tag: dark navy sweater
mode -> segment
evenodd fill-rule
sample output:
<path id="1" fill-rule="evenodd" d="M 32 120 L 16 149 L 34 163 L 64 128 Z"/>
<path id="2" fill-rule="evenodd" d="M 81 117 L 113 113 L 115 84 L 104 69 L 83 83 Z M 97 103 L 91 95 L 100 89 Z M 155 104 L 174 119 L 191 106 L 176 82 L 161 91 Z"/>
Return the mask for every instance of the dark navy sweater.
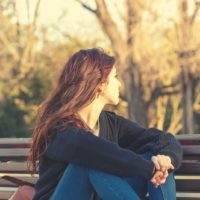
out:
<path id="1" fill-rule="evenodd" d="M 150 151 L 154 154 L 162 154 L 170 156 L 175 167 L 175 171 L 180 166 L 182 158 L 182 150 L 179 142 L 174 137 L 172 134 L 163 132 L 159 130 L 152 128 L 147 129 L 121 116 L 117 115 L 113 112 L 106 111 L 102 111 L 99 118 L 100 126 L 100 136 L 98 137 L 91 133 L 71 125 L 64 130 L 58 132 L 51 142 L 48 145 L 39 167 L 39 178 L 35 188 L 36 190 L 36 194 L 33 200 L 48 200 L 54 191 L 59 180 L 69 163 L 77 164 L 89 168 L 91 168 L 124 177 L 130 177 L 139 176 L 150 180 L 155 165 L 150 161 L 144 160 L 141 154 Z"/>

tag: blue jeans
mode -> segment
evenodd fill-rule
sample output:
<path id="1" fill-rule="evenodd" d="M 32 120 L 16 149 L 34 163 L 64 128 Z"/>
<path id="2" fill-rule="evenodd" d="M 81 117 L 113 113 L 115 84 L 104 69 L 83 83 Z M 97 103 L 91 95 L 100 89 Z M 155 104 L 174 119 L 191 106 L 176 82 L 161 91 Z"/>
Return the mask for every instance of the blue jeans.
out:
<path id="1" fill-rule="evenodd" d="M 69 164 L 65 171 L 56 188 L 50 200 L 92 200 L 95 190 L 99 196 L 104 200 L 144 200 L 146 195 L 148 192 L 149 200 L 176 200 L 176 193 L 175 182 L 173 173 L 170 173 L 165 183 L 156 188 L 153 185 L 150 181 L 139 177 L 126 178 L 99 171 L 93 169 L 89 169 L 78 165 L 73 164 Z M 148 153 L 143 155 L 145 159 L 151 159 L 152 154 Z"/>

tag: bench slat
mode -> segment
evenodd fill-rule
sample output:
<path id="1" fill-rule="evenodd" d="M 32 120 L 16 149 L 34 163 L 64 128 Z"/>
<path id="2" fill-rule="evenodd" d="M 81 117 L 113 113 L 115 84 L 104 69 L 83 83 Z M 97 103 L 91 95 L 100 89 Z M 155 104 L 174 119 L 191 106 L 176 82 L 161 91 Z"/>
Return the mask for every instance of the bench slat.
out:
<path id="1" fill-rule="evenodd" d="M 191 180 L 185 179 L 176 179 L 177 192 L 178 191 L 182 191 L 187 192 L 185 191 L 192 192 L 199 192 L 200 190 L 200 179 L 195 179 Z"/>
<path id="2" fill-rule="evenodd" d="M 190 175 L 194 174 L 196 175 L 200 175 L 200 161 L 183 161 L 182 165 L 181 166 L 175 173 L 178 174 Z"/>
<path id="3" fill-rule="evenodd" d="M 200 200 L 200 198 L 198 197 L 177 197 L 177 200 Z"/>
<path id="4" fill-rule="evenodd" d="M 9 149 L 4 148 L 0 149 L 0 161 L 4 161 L 5 163 L 5 161 L 14 160 L 26 160 L 27 158 L 27 157 L 29 150 L 28 148 L 15 148 Z"/>
<path id="5" fill-rule="evenodd" d="M 20 174 L 21 173 L 25 173 L 29 174 L 27 163 L 28 162 L 4 162 L 0 164 L 0 173 L 16 173 Z"/>
<path id="6" fill-rule="evenodd" d="M 14 148 L 12 147 L 19 148 L 28 148 L 30 147 L 31 139 L 32 138 L 1 138 L 0 141 L 0 148 Z"/>
<path id="7" fill-rule="evenodd" d="M 199 155 L 200 157 L 200 145 L 186 145 L 181 147 L 183 147 L 184 156 L 185 155 Z"/>
<path id="8" fill-rule="evenodd" d="M 29 176 L 31 177 L 25 176 L 12 176 L 18 178 L 24 181 L 27 181 L 31 183 L 36 183 L 36 182 L 38 178 L 39 177 L 33 177 Z M 16 184 L 10 182 L 1 178 L 0 179 L 0 187 L 16 187 Z"/>
<path id="9" fill-rule="evenodd" d="M 196 193 L 190 192 L 185 193 L 187 192 L 178 192 L 176 193 L 177 199 L 178 200 L 200 200 L 200 192 Z"/>

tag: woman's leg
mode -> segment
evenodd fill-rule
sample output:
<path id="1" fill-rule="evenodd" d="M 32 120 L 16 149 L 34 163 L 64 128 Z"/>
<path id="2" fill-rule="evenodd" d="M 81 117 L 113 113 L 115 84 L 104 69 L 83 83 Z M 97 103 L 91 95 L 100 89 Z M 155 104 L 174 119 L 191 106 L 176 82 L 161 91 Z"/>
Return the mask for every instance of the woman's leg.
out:
<path id="1" fill-rule="evenodd" d="M 138 196 L 136 192 L 135 192 L 124 178 L 110 174 L 90 169 L 89 172 L 89 178 L 91 183 L 100 197 L 104 200 L 141 200 Z"/>
<path id="2" fill-rule="evenodd" d="M 165 183 L 161 185 L 157 188 L 156 189 L 150 181 L 149 180 L 148 184 L 149 200 L 176 200 L 176 187 L 175 183 L 174 174 L 172 173 L 170 173 Z"/>
<path id="3" fill-rule="evenodd" d="M 88 169 L 77 165 L 71 164 L 69 164 L 58 184 L 51 198 L 51 200 L 90 200 L 93 194 L 94 190 L 91 184 L 90 183 L 88 176 Z"/>
<path id="4" fill-rule="evenodd" d="M 135 178 L 130 177 L 132 178 L 126 178 L 126 180 L 134 191 L 135 191 L 140 198 L 142 200 L 144 200 L 146 195 L 147 195 L 148 190 L 146 189 L 148 188 L 147 185 L 147 180 L 143 178 L 139 177 L 133 177 Z"/>
<path id="5" fill-rule="evenodd" d="M 140 200 L 140 199 L 127 182 L 123 178 L 99 171 L 78 166 L 79 165 L 70 164 L 65 171 L 63 175 L 56 188 L 56 189 L 51 198 L 51 200 L 67 200 L 65 199 L 74 200 L 91 200 L 93 194 L 95 190 L 103 200 Z"/>

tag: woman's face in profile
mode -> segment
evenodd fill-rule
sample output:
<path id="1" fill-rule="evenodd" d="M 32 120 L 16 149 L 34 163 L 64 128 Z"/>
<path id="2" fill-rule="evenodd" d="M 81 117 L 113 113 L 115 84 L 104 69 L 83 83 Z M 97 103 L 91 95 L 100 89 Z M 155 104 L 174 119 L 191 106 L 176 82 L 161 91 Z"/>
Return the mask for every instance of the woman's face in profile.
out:
<path id="1" fill-rule="evenodd" d="M 113 67 L 108 77 L 108 82 L 103 91 L 102 90 L 103 94 L 103 99 L 104 97 L 106 101 L 106 105 L 107 104 L 117 105 L 119 102 L 119 89 L 121 85 L 120 81 L 118 80 L 117 75 L 116 67 Z"/>

